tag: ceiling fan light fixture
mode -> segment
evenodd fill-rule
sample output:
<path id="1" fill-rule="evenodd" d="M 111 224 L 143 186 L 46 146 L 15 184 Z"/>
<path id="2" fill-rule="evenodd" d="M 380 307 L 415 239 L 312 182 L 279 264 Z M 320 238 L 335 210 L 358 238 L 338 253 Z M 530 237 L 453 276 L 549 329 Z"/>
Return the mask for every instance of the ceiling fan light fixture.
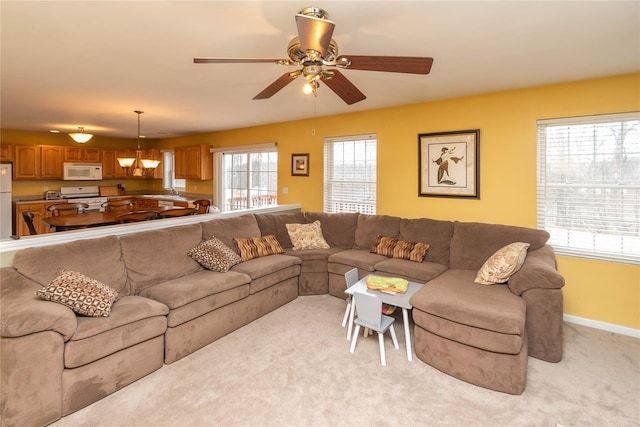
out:
<path id="1" fill-rule="evenodd" d="M 93 134 L 85 133 L 84 131 L 84 127 L 78 127 L 78 132 L 70 133 L 69 135 L 75 142 L 80 143 L 85 143 L 89 141 L 93 136 Z"/>
<path id="2" fill-rule="evenodd" d="M 309 81 L 303 85 L 303 93 L 308 95 L 310 94 L 314 94 L 312 95 L 317 96 L 317 88 L 319 87 L 319 83 L 315 80 L 311 80 L 313 81 Z"/>

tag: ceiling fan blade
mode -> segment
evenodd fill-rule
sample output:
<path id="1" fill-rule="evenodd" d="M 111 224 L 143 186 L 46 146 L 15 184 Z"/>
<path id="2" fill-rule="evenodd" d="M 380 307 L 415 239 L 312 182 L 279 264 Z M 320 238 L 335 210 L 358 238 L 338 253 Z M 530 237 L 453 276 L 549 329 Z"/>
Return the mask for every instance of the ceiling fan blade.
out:
<path id="1" fill-rule="evenodd" d="M 268 99 L 282 89 L 287 85 L 298 77 L 302 73 L 298 72 L 287 72 L 280 77 L 270 85 L 257 95 L 252 100 Z"/>
<path id="2" fill-rule="evenodd" d="M 299 14 L 295 16 L 298 32 L 301 50 L 304 52 L 310 49 L 319 52 L 322 56 L 326 55 L 332 36 L 335 27 L 335 23 L 328 20 L 306 15 Z"/>
<path id="3" fill-rule="evenodd" d="M 274 63 L 278 64 L 281 61 L 289 61 L 275 58 L 228 58 L 206 57 L 194 57 L 194 63 Z"/>
<path id="4" fill-rule="evenodd" d="M 366 96 L 341 73 L 336 70 L 332 70 L 333 76 L 332 78 L 322 78 L 322 81 L 349 105 L 353 104 L 366 99 Z"/>
<path id="5" fill-rule="evenodd" d="M 388 56 L 345 55 L 341 55 L 337 59 L 339 62 L 343 57 L 352 63 L 346 68 L 355 70 L 378 71 L 417 74 L 429 74 L 433 62 L 433 58 L 427 57 L 410 57 Z"/>

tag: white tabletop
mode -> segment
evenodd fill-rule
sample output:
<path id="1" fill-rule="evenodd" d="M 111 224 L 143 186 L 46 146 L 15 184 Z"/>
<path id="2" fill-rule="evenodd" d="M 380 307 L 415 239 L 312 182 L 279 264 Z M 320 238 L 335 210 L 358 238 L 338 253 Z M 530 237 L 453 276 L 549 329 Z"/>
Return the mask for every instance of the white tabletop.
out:
<path id="1" fill-rule="evenodd" d="M 413 282 L 408 282 L 408 289 L 406 293 L 395 293 L 393 294 L 376 290 L 367 289 L 366 280 L 369 275 L 367 275 L 346 290 L 345 293 L 352 295 L 356 292 L 374 294 L 378 296 L 384 303 L 406 309 L 411 309 L 410 298 L 420 289 L 425 285 Z"/>

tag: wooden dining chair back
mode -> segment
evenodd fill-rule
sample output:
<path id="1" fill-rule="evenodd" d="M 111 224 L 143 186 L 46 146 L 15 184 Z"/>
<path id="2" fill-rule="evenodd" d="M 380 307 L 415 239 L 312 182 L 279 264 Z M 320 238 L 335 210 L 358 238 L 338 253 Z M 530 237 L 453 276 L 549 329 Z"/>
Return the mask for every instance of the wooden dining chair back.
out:
<path id="1" fill-rule="evenodd" d="M 203 214 L 208 212 L 209 211 L 209 207 L 212 203 L 208 200 L 204 199 L 200 199 L 198 200 L 193 201 L 193 204 L 197 210 L 198 215 L 199 214 Z"/>
<path id="2" fill-rule="evenodd" d="M 101 205 L 105 210 L 105 212 L 120 212 L 133 211 L 135 207 L 136 202 L 134 200 L 126 199 L 119 200 L 114 200 L 105 202 Z"/>
<path id="3" fill-rule="evenodd" d="M 157 218 L 157 213 L 153 211 L 131 211 L 133 212 L 124 213 L 119 215 L 115 217 L 115 222 L 120 224 L 145 221 L 150 220 Z"/>
<path id="4" fill-rule="evenodd" d="M 174 209 L 170 209 L 158 212 L 157 214 L 159 218 L 168 218 L 186 216 L 198 214 L 198 210 L 194 208 L 176 208 Z"/>
<path id="5" fill-rule="evenodd" d="M 24 211 L 26 212 L 22 212 L 22 217 L 28 228 L 30 235 L 36 235 L 38 234 L 33 222 L 35 217 L 35 215 L 30 211 Z"/>
<path id="6" fill-rule="evenodd" d="M 399 349 L 397 339 L 393 325 L 395 318 L 382 314 L 382 300 L 376 295 L 365 293 L 355 292 L 353 296 L 353 301 L 357 313 L 357 317 L 355 321 L 356 327 L 351 343 L 350 352 L 354 352 L 358 338 L 360 327 L 364 327 L 369 329 L 378 333 L 381 363 L 382 366 L 386 366 L 386 359 L 383 334 L 388 330 L 392 338 L 393 344 L 395 349 Z"/>
<path id="7" fill-rule="evenodd" d="M 70 203 L 60 203 L 51 205 L 46 209 L 54 216 L 66 215 L 82 213 L 90 206 L 86 203 Z"/>

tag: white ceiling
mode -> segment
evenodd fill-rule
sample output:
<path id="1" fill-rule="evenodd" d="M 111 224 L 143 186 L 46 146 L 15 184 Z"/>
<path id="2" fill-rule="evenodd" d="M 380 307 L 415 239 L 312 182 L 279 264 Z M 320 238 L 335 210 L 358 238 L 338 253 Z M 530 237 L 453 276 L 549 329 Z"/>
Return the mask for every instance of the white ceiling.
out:
<path id="1" fill-rule="evenodd" d="M 134 110 L 142 110 L 142 133 L 153 139 L 366 110 L 503 90 L 635 72 L 640 71 L 640 1 L 251 1 L 1 1 L 1 128 L 8 129 L 67 132 L 84 125 L 89 133 L 112 137 L 135 137 L 138 128 Z M 296 35 L 295 14 L 308 5 L 324 8 L 336 25 L 334 33 L 341 54 L 427 56 L 435 58 L 432 70 L 428 76 L 351 70 L 343 72 L 368 98 L 349 107 L 324 84 L 316 97 L 301 94 L 303 79 L 296 80 L 268 100 L 253 101 L 253 97 L 290 68 L 271 64 L 193 64 L 193 56 L 285 58 L 288 42 Z"/>

